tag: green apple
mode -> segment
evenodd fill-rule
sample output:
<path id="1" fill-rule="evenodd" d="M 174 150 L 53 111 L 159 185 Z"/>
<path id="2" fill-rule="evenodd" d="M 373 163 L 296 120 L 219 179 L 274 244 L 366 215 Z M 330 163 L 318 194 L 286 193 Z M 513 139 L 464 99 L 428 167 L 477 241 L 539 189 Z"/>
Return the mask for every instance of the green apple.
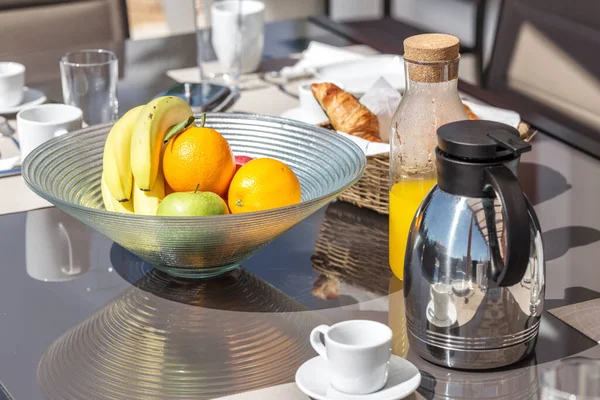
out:
<path id="1" fill-rule="evenodd" d="M 200 192 L 195 191 L 191 192 L 178 192 L 172 193 L 165 197 L 160 204 L 157 211 L 157 216 L 205 216 L 229 214 L 228 208 L 224 200 L 216 194 L 211 192 Z"/>

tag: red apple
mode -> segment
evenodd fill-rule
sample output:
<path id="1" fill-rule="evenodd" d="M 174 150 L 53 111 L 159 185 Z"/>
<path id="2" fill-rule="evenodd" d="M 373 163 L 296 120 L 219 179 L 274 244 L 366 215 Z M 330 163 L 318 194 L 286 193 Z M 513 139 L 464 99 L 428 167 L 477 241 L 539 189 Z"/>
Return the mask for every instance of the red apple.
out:
<path id="1" fill-rule="evenodd" d="M 238 169 L 245 164 L 253 159 L 253 158 L 248 156 L 242 155 L 235 155 L 236 173 Z"/>

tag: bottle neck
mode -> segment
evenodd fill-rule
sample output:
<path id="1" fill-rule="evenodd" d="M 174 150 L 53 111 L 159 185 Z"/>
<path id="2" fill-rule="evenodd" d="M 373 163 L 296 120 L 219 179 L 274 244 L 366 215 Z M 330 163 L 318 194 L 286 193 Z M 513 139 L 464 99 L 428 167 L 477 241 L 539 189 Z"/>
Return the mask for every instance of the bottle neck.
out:
<path id="1" fill-rule="evenodd" d="M 421 86 L 426 86 L 431 89 L 432 86 L 435 86 L 437 90 L 444 92 L 454 92 L 458 93 L 458 70 L 459 58 L 447 62 L 423 63 L 404 59 L 406 90 L 407 92 Z"/>

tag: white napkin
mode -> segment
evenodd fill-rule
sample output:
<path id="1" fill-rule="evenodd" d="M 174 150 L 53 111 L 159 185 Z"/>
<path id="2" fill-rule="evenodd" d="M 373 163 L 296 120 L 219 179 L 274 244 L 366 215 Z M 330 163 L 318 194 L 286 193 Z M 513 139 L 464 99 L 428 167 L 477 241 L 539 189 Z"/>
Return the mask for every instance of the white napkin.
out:
<path id="1" fill-rule="evenodd" d="M 200 78 L 199 71 L 198 67 L 190 67 L 186 68 L 169 70 L 166 73 L 166 75 L 177 82 L 196 83 L 200 82 Z"/>
<path id="2" fill-rule="evenodd" d="M 517 129 L 521 121 L 521 117 L 517 112 L 510 110 L 498 108 L 484 104 L 467 100 L 463 100 L 463 103 L 468 106 L 471 110 L 479 119 L 500 122 L 511 126 Z"/>
<path id="3" fill-rule="evenodd" d="M 0 161 L 0 171 L 4 171 L 13 169 L 19 162 L 20 158 L 20 156 L 12 156 L 14 157 L 1 158 Z"/>
<path id="4" fill-rule="evenodd" d="M 302 53 L 302 57 L 294 66 L 284 67 L 280 72 L 281 76 L 288 78 L 292 78 L 309 74 L 312 74 L 315 68 L 337 63 L 359 59 L 364 57 L 363 55 L 350 51 L 318 42 L 312 41 L 306 50 Z"/>
<path id="5" fill-rule="evenodd" d="M 389 153 L 390 149 L 390 144 L 386 143 L 378 142 L 372 142 L 343 132 L 337 131 L 340 134 L 346 137 L 352 141 L 361 148 L 362 151 L 368 156 L 372 156 L 380 154 Z"/>
<path id="6" fill-rule="evenodd" d="M 360 99 L 360 103 L 367 107 L 372 113 L 376 115 L 378 119 L 380 132 L 380 137 L 384 142 L 388 143 L 389 141 L 392 118 L 400 102 L 401 98 L 399 91 L 394 88 L 385 78 L 380 77 L 373 85 Z"/>
<path id="7" fill-rule="evenodd" d="M 0 171 L 4 171 L 11 170 L 18 165 L 20 165 L 20 153 L 19 149 L 16 144 L 17 135 L 11 136 L 4 130 L 0 129 L 0 132 L 5 135 L 0 137 L 0 152 L 1 156 L 0 161 Z M 12 120 L 7 122 L 12 126 L 16 126 L 16 121 Z M 0 116 L 0 128 L 3 122 Z"/>
<path id="8" fill-rule="evenodd" d="M 168 70 L 166 73 L 169 78 L 181 83 L 200 83 L 200 76 L 198 67 L 188 67 L 188 68 Z M 267 88 L 268 84 L 262 81 L 257 73 L 251 73 L 249 74 L 245 74 L 240 77 L 239 84 L 239 90 L 253 90 Z M 209 62 L 203 64 L 204 71 L 209 77 L 214 74 L 218 74 L 221 68 L 217 61 Z M 218 78 L 214 83 L 219 83 Z"/>

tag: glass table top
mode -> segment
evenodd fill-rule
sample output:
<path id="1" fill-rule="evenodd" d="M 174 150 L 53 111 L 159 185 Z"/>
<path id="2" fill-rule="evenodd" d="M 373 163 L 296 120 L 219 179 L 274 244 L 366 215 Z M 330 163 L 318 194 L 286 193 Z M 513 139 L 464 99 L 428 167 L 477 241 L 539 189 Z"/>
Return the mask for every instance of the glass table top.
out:
<path id="1" fill-rule="evenodd" d="M 537 390 L 538 366 L 575 354 L 600 354 L 594 342 L 545 311 L 534 357 L 500 371 L 482 372 L 454 371 L 429 364 L 409 352 L 405 333 L 402 283 L 389 272 L 387 257 L 387 216 L 335 201 L 281 236 L 233 272 L 211 280 L 190 280 L 175 278 L 154 269 L 139 258 L 54 207 L 0 217 L 0 247 L 2 274 L 0 285 L 0 381 L 15 399 L 63 398 L 210 398 L 293 381 L 296 369 L 315 354 L 308 341 L 309 331 L 318 324 L 358 318 L 374 319 L 389 324 L 394 332 L 394 352 L 410 359 L 424 372 L 419 396 L 430 398 L 525 398 Z M 556 141 L 541 136 L 532 153 L 525 156 L 520 169 L 521 182 L 541 219 L 547 251 L 547 309 L 599 297 L 600 283 L 593 279 L 594 256 L 600 249 L 600 218 L 584 212 L 592 206 L 584 200 L 600 186 L 582 182 L 570 171 L 600 167 L 594 159 L 576 156 Z M 547 156 L 563 161 L 552 164 Z"/>

